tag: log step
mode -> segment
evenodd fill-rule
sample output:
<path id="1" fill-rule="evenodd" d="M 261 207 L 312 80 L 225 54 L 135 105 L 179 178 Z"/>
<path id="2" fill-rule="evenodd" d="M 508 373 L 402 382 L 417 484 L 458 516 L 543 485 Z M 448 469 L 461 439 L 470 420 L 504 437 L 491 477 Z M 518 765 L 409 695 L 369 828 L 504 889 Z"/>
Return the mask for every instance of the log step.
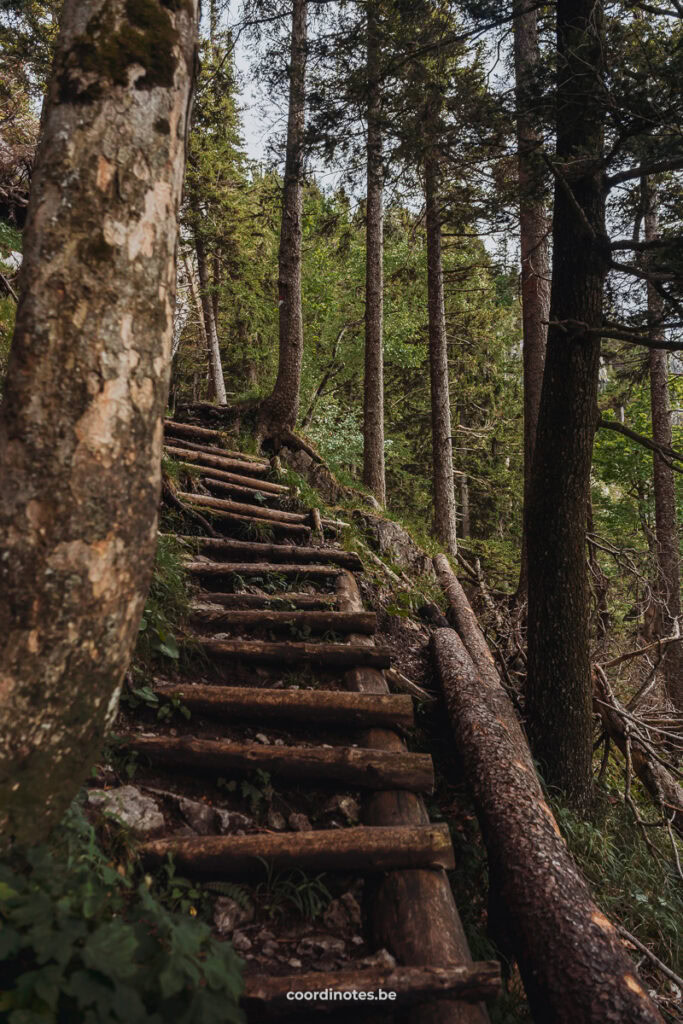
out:
<path id="1" fill-rule="evenodd" d="M 242 776 L 256 769 L 263 770 L 278 778 L 305 781 L 314 785 L 330 783 L 375 790 L 401 789 L 412 792 L 431 793 L 434 786 L 434 771 L 431 757 L 427 754 L 382 752 L 353 747 L 317 747 L 273 746 L 256 743 L 239 743 L 183 737 L 130 735 L 122 738 L 125 747 L 167 767 L 209 776 Z"/>
<path id="2" fill-rule="evenodd" d="M 201 595 L 205 601 L 235 609 L 245 608 L 276 609 L 286 610 L 302 608 L 314 609 L 335 608 L 337 600 L 335 595 L 321 593 L 315 594 L 291 592 L 283 592 L 275 594 L 220 593 L 218 592 L 202 591 Z"/>
<path id="3" fill-rule="evenodd" d="M 284 610 L 229 610 L 209 604 L 194 603 L 191 607 L 191 620 L 194 625 L 208 628 L 212 627 L 218 631 L 226 628 L 239 629 L 257 628 L 279 630 L 289 630 L 293 627 L 319 633 L 330 631 L 341 634 L 357 633 L 371 635 L 377 631 L 377 615 L 371 612 L 350 613 L 334 611 Z"/>
<path id="4" fill-rule="evenodd" d="M 376 998 L 370 1002 L 376 1007 L 384 1005 L 376 997 L 379 990 L 396 994 L 390 1005 L 392 1010 L 445 997 L 474 1004 L 498 996 L 502 989 L 500 964 L 496 961 L 482 961 L 462 965 L 441 967 L 423 966 L 397 966 L 393 968 L 355 969 L 351 968 L 339 971 L 303 973 L 283 976 L 261 975 L 247 975 L 244 980 L 245 987 L 241 1002 L 248 1012 L 259 1013 L 291 1012 L 294 1005 L 297 1016 L 301 1013 L 320 1011 L 323 1005 L 332 1011 L 336 1008 L 353 1005 L 355 1015 L 359 1004 L 353 1000 L 352 993 L 373 992 Z M 334 993 L 325 1000 L 316 999 L 291 1001 L 292 992 L 329 992 Z M 344 999 L 344 993 L 348 993 L 350 998 Z"/>
<path id="5" fill-rule="evenodd" d="M 195 636 L 190 638 L 193 646 L 198 647 L 207 655 L 279 665 L 308 664 L 322 668 L 373 667 L 379 669 L 389 668 L 391 664 L 391 652 L 389 648 L 371 645 L 295 642 L 280 643 L 251 640 L 213 640 Z"/>
<path id="6" fill-rule="evenodd" d="M 168 418 L 164 420 L 164 432 L 170 434 L 194 439 L 198 439 L 209 445 L 214 440 L 222 443 L 225 435 L 219 430 L 181 422 Z M 258 456 L 236 452 L 241 457 L 260 462 L 268 461 Z M 217 450 L 227 453 L 227 450 L 223 448 L 221 443 Z"/>
<path id="7" fill-rule="evenodd" d="M 267 459 L 213 445 L 208 445 L 189 440 L 185 438 L 179 439 L 173 436 L 165 435 L 164 444 L 170 447 L 182 447 L 200 453 L 222 457 L 228 457 L 235 458 L 259 465 L 268 465 Z"/>
<path id="8" fill-rule="evenodd" d="M 363 564 L 358 554 L 330 548 L 308 547 L 283 544 L 273 544 L 232 539 L 226 539 L 185 536 L 178 538 L 188 543 L 194 550 L 204 554 L 223 555 L 232 558 L 240 558 L 253 557 L 261 561 L 314 563 L 321 564 L 331 563 L 347 569 L 363 571 Z"/>
<path id="9" fill-rule="evenodd" d="M 213 492 L 218 492 L 219 497 L 226 494 L 231 495 L 238 499 L 255 505 L 259 507 L 267 507 L 265 503 L 282 499 L 282 494 L 265 491 L 258 487 L 219 480 L 202 475 L 201 483 Z"/>
<path id="10" fill-rule="evenodd" d="M 225 525 L 244 526 L 248 524 L 256 524 L 263 528 L 268 527 L 272 530 L 287 534 L 292 537 L 299 537 L 306 542 L 310 539 L 311 528 L 303 524 L 273 521 L 269 519 L 265 519 L 259 515 L 249 515 L 249 516 L 211 509 L 210 513 L 214 522 L 214 526 L 219 526 L 218 520 Z M 205 511 L 205 505 L 194 502 L 187 502 L 189 507 L 195 508 L 199 511 Z"/>
<path id="11" fill-rule="evenodd" d="M 453 850 L 447 825 L 431 824 L 416 826 L 380 827 L 363 826 L 297 833 L 259 833 L 241 836 L 178 837 L 147 842 L 138 849 L 143 860 L 151 866 L 162 864 L 168 855 L 172 855 L 179 874 L 210 879 L 224 879 L 258 877 L 264 874 L 264 858 L 274 870 L 298 869 L 304 871 L 362 872 L 367 875 L 386 871 L 416 868 L 453 869 L 455 865 Z"/>
<path id="12" fill-rule="evenodd" d="M 206 578 L 212 578 L 231 577 L 235 575 L 242 577 L 258 576 L 263 577 L 274 574 L 279 574 L 285 576 L 299 576 L 314 579 L 328 579 L 340 574 L 344 571 L 342 567 L 332 564 L 322 565 L 251 562 L 209 562 L 193 561 L 184 564 L 186 571 L 193 575 Z"/>
<path id="13" fill-rule="evenodd" d="M 305 515 L 298 513 L 292 513 L 280 510 L 265 508 L 251 504 L 210 497 L 209 496 L 184 492 L 178 492 L 178 497 L 183 500 L 212 509 L 243 515 L 251 516 L 255 515 L 262 519 L 291 524 L 305 524 L 309 518 Z"/>
<path id="14" fill-rule="evenodd" d="M 169 454 L 186 462 L 198 465 L 202 467 L 206 466 L 231 472 L 235 472 L 252 477 L 266 477 L 270 470 L 269 466 L 259 463 L 251 462 L 226 456 L 211 455 L 173 444 L 170 445 L 167 440 L 166 445 Z"/>
<path id="15" fill-rule="evenodd" d="M 274 483 L 268 480 L 255 479 L 250 477 L 210 467 L 201 467 L 202 476 L 211 481 L 218 480 L 236 484 L 271 495 L 283 495 L 289 493 L 289 488 L 284 485 Z M 188 468 L 198 468 L 192 464 L 183 460 L 182 465 Z M 175 456 L 175 452 L 171 453 Z"/>
<path id="16" fill-rule="evenodd" d="M 274 722 L 312 722 L 318 725 L 330 725 L 350 727 L 366 727 L 377 726 L 411 728 L 414 724 L 413 699 L 406 695 L 362 694 L 345 691 L 321 690 L 257 689 L 250 687 L 227 687 L 199 684 L 177 685 L 156 687 L 155 692 L 162 698 L 178 698 L 190 711 L 212 718 L 232 720 L 238 718 Z"/>

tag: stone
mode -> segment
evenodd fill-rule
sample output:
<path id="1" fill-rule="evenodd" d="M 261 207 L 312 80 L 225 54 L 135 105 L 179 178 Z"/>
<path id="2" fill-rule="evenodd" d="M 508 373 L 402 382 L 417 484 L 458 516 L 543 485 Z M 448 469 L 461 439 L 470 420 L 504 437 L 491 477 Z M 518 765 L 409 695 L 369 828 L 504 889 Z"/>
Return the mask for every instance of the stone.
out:
<path id="1" fill-rule="evenodd" d="M 352 516 L 363 529 L 372 547 L 380 554 L 388 558 L 395 564 L 417 575 L 435 575 L 431 558 L 428 554 L 420 549 L 406 530 L 398 524 L 392 521 L 365 511 L 355 510 Z"/>
<path id="2" fill-rule="evenodd" d="M 302 961 L 297 958 L 290 958 L 287 962 L 290 967 L 297 969 L 302 967 Z"/>
<path id="3" fill-rule="evenodd" d="M 272 808 L 270 808 L 267 814 L 266 823 L 269 828 L 275 831 L 283 831 L 286 829 L 287 823 L 283 815 Z"/>
<path id="4" fill-rule="evenodd" d="M 319 955 L 336 955 L 345 953 L 346 949 L 346 944 L 343 939 L 331 936 L 313 936 L 303 938 L 299 943 L 296 948 L 297 953 L 304 956 Z"/>
<path id="5" fill-rule="evenodd" d="M 293 813 L 289 815 L 288 822 L 291 829 L 300 832 L 312 831 L 313 827 L 310 821 L 306 815 L 302 813 Z"/>
<path id="6" fill-rule="evenodd" d="M 279 951 L 277 944 L 273 940 L 269 940 L 262 946 L 262 951 L 265 956 L 272 957 L 276 957 Z"/>
<path id="7" fill-rule="evenodd" d="M 375 968 L 389 970 L 393 970 L 396 966 L 396 959 L 385 949 L 381 949 L 373 954 L 358 961 L 358 965 L 362 967 Z"/>
<path id="8" fill-rule="evenodd" d="M 178 801 L 178 807 L 180 812 L 185 820 L 198 835 L 208 835 L 214 832 L 216 821 L 216 813 L 214 809 L 203 802 L 190 799 L 186 797 L 181 797 Z"/>
<path id="9" fill-rule="evenodd" d="M 344 930 L 352 926 L 359 927 L 362 921 L 361 908 L 352 892 L 347 892 L 339 898 L 332 901 L 325 912 L 323 919 L 326 926 L 334 930 Z"/>
<path id="10" fill-rule="evenodd" d="M 255 736 L 256 741 L 262 744 L 266 745 L 270 745 L 271 741 L 265 734 L 261 733 L 257 733 Z"/>
<path id="11" fill-rule="evenodd" d="M 358 801 L 347 795 L 335 795 L 324 805 L 323 812 L 327 814 L 341 814 L 346 821 L 351 824 L 358 822 L 360 819 L 360 806 Z"/>
<path id="12" fill-rule="evenodd" d="M 106 815 L 114 817 L 140 837 L 146 837 L 162 830 L 165 824 L 164 818 L 155 800 L 132 785 L 126 785 L 116 789 L 108 790 L 90 790 L 88 794 L 88 802 L 93 806 L 98 808 Z"/>
<path id="13" fill-rule="evenodd" d="M 236 952 L 246 952 L 252 948 L 252 942 L 242 931 L 234 931 L 232 938 L 232 945 Z"/>
<path id="14" fill-rule="evenodd" d="M 255 913 L 253 904 L 249 903 L 247 907 L 243 907 L 235 900 L 229 897 L 222 896 L 217 898 L 214 907 L 213 921 L 218 932 L 222 935 L 229 936 L 237 926 L 252 921 Z"/>
<path id="15" fill-rule="evenodd" d="M 253 820 L 240 812 L 221 809 L 214 809 L 218 820 L 219 829 L 221 833 L 227 833 L 233 830 L 244 829 L 253 826 Z"/>

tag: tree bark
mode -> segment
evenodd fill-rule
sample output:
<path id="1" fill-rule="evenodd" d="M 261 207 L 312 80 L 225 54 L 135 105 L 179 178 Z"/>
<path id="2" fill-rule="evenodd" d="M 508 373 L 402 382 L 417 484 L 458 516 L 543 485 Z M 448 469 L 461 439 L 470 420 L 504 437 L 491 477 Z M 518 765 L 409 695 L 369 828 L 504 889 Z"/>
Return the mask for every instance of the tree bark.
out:
<path id="1" fill-rule="evenodd" d="M 431 824 L 411 827 L 354 827 L 294 833 L 259 833 L 248 835 L 189 837 L 154 840 L 140 846 L 141 858 L 153 865 L 162 864 L 171 853 L 180 872 L 191 876 L 215 879 L 262 876 L 264 871 L 263 859 L 276 870 L 361 872 L 371 874 L 398 868 L 454 868 L 454 855 L 447 826 Z"/>
<path id="2" fill-rule="evenodd" d="M 545 358 L 550 299 L 550 271 L 548 237 L 549 230 L 547 209 L 542 195 L 543 179 L 540 151 L 543 141 L 535 122 L 533 111 L 534 76 L 540 58 L 538 41 L 537 10 L 523 10 L 527 4 L 522 0 L 514 18 L 514 55 L 516 86 L 517 131 L 523 337 L 524 425 L 524 499 L 522 549 L 517 598 L 521 601 L 526 599 L 528 581 L 527 548 L 525 515 L 531 474 Z"/>
<path id="3" fill-rule="evenodd" d="M 222 632 L 228 629 L 244 630 L 248 627 L 252 629 L 281 630 L 290 631 L 292 627 L 306 629 L 313 633 L 324 633 L 330 631 L 339 634 L 355 633 L 372 635 L 377 631 L 377 620 L 375 612 L 342 613 L 338 611 L 284 610 L 227 610 L 223 608 L 209 606 L 203 602 L 192 606 L 191 622 L 196 626 L 213 627 L 215 632 Z"/>
<path id="4" fill-rule="evenodd" d="M 65 0 L 51 84 L 46 99 L 24 243 L 21 295 L 0 418 L 0 538 L 4 554 L 0 564 L 0 828 L 5 840 L 32 841 L 45 835 L 70 803 L 96 757 L 115 716 L 123 675 L 130 657 L 151 574 L 161 482 L 160 461 L 172 339 L 176 273 L 177 216 L 182 184 L 197 21 L 197 0 L 175 5 L 149 0 L 142 15 L 122 0 Z"/>
<path id="5" fill-rule="evenodd" d="M 681 614 L 679 541 L 676 502 L 674 471 L 658 452 L 653 454 L 653 472 L 657 569 L 656 596 L 661 603 L 660 627 L 662 636 L 672 635 Z M 668 354 L 666 350 L 653 348 L 648 353 L 649 363 L 652 428 L 653 441 L 665 448 L 672 448 L 671 406 L 669 393 Z M 683 640 L 670 644 L 663 662 L 663 673 L 667 693 L 678 710 L 683 712 Z M 643 186 L 645 242 L 655 241 L 659 236 L 656 194 L 644 179 Z M 658 326 L 664 315 L 663 300 L 649 280 L 647 284 L 648 316 L 650 323 L 650 338 L 654 341 L 662 338 L 663 333 Z"/>
<path id="6" fill-rule="evenodd" d="M 448 364 L 443 283 L 441 223 L 439 203 L 439 168 L 437 154 L 430 148 L 425 158 L 425 178 L 428 284 L 429 346 L 431 398 L 432 445 L 435 531 L 437 536 L 451 554 L 457 554 L 456 522 Z"/>
<path id="7" fill-rule="evenodd" d="M 384 444 L 383 323 L 383 164 L 381 118 L 381 91 L 378 77 L 380 51 L 376 13 L 370 4 L 367 10 L 367 81 L 368 94 L 367 117 L 367 167 L 365 328 L 363 481 L 382 505 L 386 503 Z"/>
<path id="8" fill-rule="evenodd" d="M 210 375 L 213 395 L 217 404 L 221 406 L 227 406 L 227 398 L 220 353 L 220 347 L 218 338 L 207 263 L 206 249 L 199 228 L 195 225 L 194 234 L 203 318 L 209 353 Z M 198 205 L 195 204 L 195 217 L 198 222 L 200 216 Z"/>
<path id="9" fill-rule="evenodd" d="M 508 936 L 518 962 L 534 1020 L 565 1024 L 620 1024 L 663 1024 L 623 947 L 616 929 L 595 904 L 569 853 L 541 789 L 527 743 L 511 704 L 500 683 L 486 671 L 482 673 L 454 630 L 440 629 L 433 636 L 434 651 L 455 737 L 486 845 L 491 876 L 509 922 Z"/>
<path id="10" fill-rule="evenodd" d="M 289 104 L 278 271 L 279 307 L 279 354 L 278 373 L 272 394 L 264 401 L 259 414 L 260 430 L 268 435 L 295 429 L 299 407 L 301 370 L 304 345 L 301 292 L 303 144 L 305 108 L 305 80 L 307 49 L 307 0 L 294 0 L 292 14 Z"/>
<path id="11" fill-rule="evenodd" d="M 527 710 L 532 747 L 549 785 L 559 788 L 577 807 L 586 804 L 591 788 L 592 736 L 592 687 L 588 629 L 589 611 L 585 550 L 586 515 L 594 434 L 596 425 L 600 341 L 596 333 L 602 321 L 603 289 L 610 255 L 605 240 L 605 197 L 602 176 L 603 122 L 602 74 L 603 28 L 601 5 L 593 0 L 557 0 L 558 85 L 556 180 L 553 225 L 553 262 L 550 323 L 533 467 L 528 496 L 527 527 L 529 577 Z M 573 321 L 566 329 L 561 322 Z"/>
<path id="12" fill-rule="evenodd" d="M 197 647 L 209 655 L 275 664 L 310 664 L 321 668 L 334 667 L 367 666 L 381 669 L 390 668 L 392 655 L 391 650 L 384 646 L 374 646 L 366 647 L 359 644 L 345 644 L 297 642 L 283 643 L 248 640 L 208 640 L 195 636 L 194 641 Z"/>
<path id="13" fill-rule="evenodd" d="M 272 562 L 285 561 L 308 563 L 329 563 L 356 571 L 363 571 L 363 564 L 358 554 L 332 548 L 320 548 L 281 544 L 267 544 L 256 542 L 226 539 L 219 539 L 191 536 L 182 537 L 193 550 L 207 554 L 224 555 L 231 558 L 239 557 L 261 559 L 269 558 Z"/>

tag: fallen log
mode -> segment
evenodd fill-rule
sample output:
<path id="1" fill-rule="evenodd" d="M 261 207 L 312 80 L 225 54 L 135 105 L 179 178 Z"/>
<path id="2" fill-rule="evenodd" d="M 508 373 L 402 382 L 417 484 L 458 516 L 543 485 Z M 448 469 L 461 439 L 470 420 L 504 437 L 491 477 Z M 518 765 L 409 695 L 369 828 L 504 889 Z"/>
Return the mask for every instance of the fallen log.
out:
<path id="1" fill-rule="evenodd" d="M 222 441 L 223 435 L 217 430 L 180 422 L 169 419 L 164 419 L 164 431 L 172 432 L 180 436 L 197 437 L 208 440 L 213 439 Z"/>
<path id="2" fill-rule="evenodd" d="M 232 557 L 247 557 L 252 556 L 262 562 L 268 560 L 275 562 L 299 561 L 303 563 L 329 563 L 353 570 L 362 571 L 363 565 L 357 553 L 333 549 L 282 544 L 273 544 L 221 538 L 182 536 L 181 540 L 185 541 L 197 551 L 202 553 L 223 554 Z"/>
<path id="3" fill-rule="evenodd" d="M 141 845 L 139 852 L 143 860 L 151 866 L 162 864 L 170 853 L 180 874 L 211 879 L 251 878 L 264 876 L 264 859 L 273 870 L 284 870 L 358 872 L 368 875 L 397 868 L 453 869 L 454 865 L 453 850 L 447 825 L 425 825 L 414 827 L 379 828 L 363 826 L 296 833 L 260 833 L 238 836 L 179 837 L 150 841 Z"/>
<path id="4" fill-rule="evenodd" d="M 282 609 L 301 608 L 317 609 L 330 608 L 336 606 L 336 599 L 334 595 L 322 593 L 315 594 L 291 592 L 287 591 L 276 594 L 224 593 L 219 592 L 203 591 L 201 595 L 205 600 L 220 604 L 225 607 L 237 609 L 242 608 Z"/>
<path id="5" fill-rule="evenodd" d="M 167 435 L 164 440 L 164 444 L 175 448 L 179 447 L 210 455 L 215 455 L 221 457 L 228 457 L 255 463 L 261 465 L 266 465 L 268 464 L 266 459 L 221 447 L 199 443 L 185 439 L 179 440 L 172 436 Z"/>
<path id="6" fill-rule="evenodd" d="M 251 486 L 216 479 L 202 475 L 201 484 L 219 497 L 223 495 L 232 495 L 236 499 L 262 507 L 267 507 L 266 503 L 281 500 L 282 493 L 275 493 L 263 490 L 255 484 Z"/>
<path id="7" fill-rule="evenodd" d="M 567 849 L 551 811 L 544 798 L 527 743 L 511 703 L 499 680 L 478 668 L 455 630 L 440 628 L 433 636 L 433 649 L 457 746 L 483 833 L 495 896 L 502 901 L 509 923 L 508 936 L 518 962 L 534 1019 L 559 1024 L 605 1024 L 610 1021 L 634 1024 L 663 1024 L 621 943 L 616 929 L 597 906 Z"/>
<path id="8" fill-rule="evenodd" d="M 185 563 L 185 570 L 190 574 L 207 578 L 228 577 L 236 575 L 243 577 L 255 576 L 264 577 L 271 575 L 294 576 L 307 577 L 313 579 L 323 579 L 333 577 L 344 571 L 342 567 L 334 564 L 323 565 L 249 562 L 212 562 L 192 561 Z"/>
<path id="9" fill-rule="evenodd" d="M 274 977 L 270 975 L 246 975 L 242 1002 L 247 1012 L 264 1012 L 291 1011 L 295 1008 L 296 1012 L 335 1010 L 342 1005 L 358 1010 L 360 1002 L 370 1002 L 373 1006 L 390 1005 L 392 1010 L 438 998 L 448 997 L 470 1003 L 493 998 L 501 991 L 500 965 L 493 960 L 458 966 L 440 967 L 427 966 L 411 967 L 398 966 L 392 969 L 348 969 L 331 972 L 318 972 Z M 324 997 L 292 1000 L 292 993 L 326 993 Z M 381 1003 L 377 994 L 380 989 L 385 993 L 395 993 L 395 998 Z M 375 993 L 374 998 L 364 1000 L 358 993 Z"/>
<path id="10" fill-rule="evenodd" d="M 393 752 L 380 752 L 354 747 L 302 747 L 230 742 L 183 737 L 130 735 L 122 738 L 122 746 L 167 767 L 204 775 L 229 777 L 233 774 L 243 776 L 257 769 L 267 771 L 274 777 L 318 783 L 342 783 L 354 788 L 384 789 L 399 788 L 412 792 L 431 793 L 434 785 L 433 765 L 430 755 Z"/>
<path id="11" fill-rule="evenodd" d="M 443 870 L 398 870 L 389 872 L 376 881 L 369 894 L 370 928 L 377 948 L 387 948 L 402 964 L 440 966 L 471 965 L 472 957 L 447 876 Z M 424 802 L 419 795 L 399 790 L 371 794 L 363 803 L 363 821 L 378 826 L 417 826 L 427 824 L 429 818 Z M 421 1004 L 408 1014 L 408 1024 L 488 1024 L 488 1015 L 483 1005 L 467 1006 L 453 1000 Z M 345 685 L 354 692 L 379 695 L 388 693 L 387 683 L 382 673 L 372 668 L 353 668 L 345 674 Z M 374 727 L 359 737 L 365 746 L 388 751 L 406 750 L 405 743 L 394 731 Z M 353 611 L 363 607 L 356 581 L 350 573 L 345 573 L 335 582 L 340 610 Z M 358 643 L 371 644 L 370 638 L 354 638 Z"/>
<path id="12" fill-rule="evenodd" d="M 286 512 L 278 509 L 269 509 L 256 505 L 215 498 L 204 495 L 182 492 L 178 493 L 179 498 L 208 508 L 235 513 L 241 515 L 280 522 L 300 524 L 306 523 L 307 518 L 304 514 Z"/>
<path id="13" fill-rule="evenodd" d="M 367 647 L 355 644 L 310 643 L 306 642 L 275 643 L 252 640 L 211 640 L 201 637 L 192 637 L 192 643 L 208 655 L 275 664 L 310 664 L 323 668 L 357 666 L 361 665 L 387 669 L 391 663 L 391 652 L 389 648 L 381 647 Z"/>
<path id="14" fill-rule="evenodd" d="M 224 628 L 237 629 L 256 629 L 289 630 L 293 627 L 316 633 L 331 631 L 342 634 L 350 633 L 369 634 L 375 633 L 377 628 L 377 618 L 375 613 L 360 612 L 356 613 L 344 613 L 336 611 L 284 610 L 227 610 L 221 607 L 213 607 L 202 604 L 193 604 L 190 610 L 192 623 L 220 631 Z"/>
<path id="15" fill-rule="evenodd" d="M 265 477 L 270 471 L 268 466 L 226 456 L 216 456 L 173 445 L 168 448 L 169 452 L 175 457 L 180 458 L 185 462 L 198 465 L 202 467 L 210 467 L 257 477 Z"/>
<path id="16" fill-rule="evenodd" d="M 185 685 L 176 684 L 154 688 L 160 698 L 180 700 L 191 712 L 211 718 L 226 719 L 252 719 L 271 722 L 311 722 L 317 725 L 349 727 L 391 726 L 410 729 L 414 724 L 413 704 L 410 697 L 402 695 L 366 694 L 329 690 L 256 689 L 252 687 L 226 687 L 197 684 Z"/>
<path id="17" fill-rule="evenodd" d="M 437 698 L 413 682 L 402 673 L 394 669 L 386 670 L 386 679 L 396 689 L 403 693 L 408 694 L 423 702 L 432 702 Z"/>

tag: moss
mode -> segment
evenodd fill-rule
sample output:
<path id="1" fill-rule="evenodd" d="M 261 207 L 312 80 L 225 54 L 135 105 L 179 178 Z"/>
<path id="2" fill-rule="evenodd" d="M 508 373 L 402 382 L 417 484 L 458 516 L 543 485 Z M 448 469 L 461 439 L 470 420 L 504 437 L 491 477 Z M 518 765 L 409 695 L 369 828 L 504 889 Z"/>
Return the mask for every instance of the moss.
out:
<path id="1" fill-rule="evenodd" d="M 76 38 L 72 46 L 63 59 L 63 68 L 58 78 L 60 101 L 87 103 L 97 100 L 111 83 L 123 86 L 127 85 L 129 68 L 136 64 L 145 68 L 145 74 L 135 82 L 136 89 L 151 89 L 158 86 L 169 88 L 173 83 L 177 60 L 174 52 L 179 36 L 167 12 L 157 0 L 127 0 L 125 7 L 126 20 L 117 25 L 111 11 L 105 10 L 91 19 L 84 34 Z M 81 79 L 84 75 L 89 77 L 95 75 L 97 79 L 86 83 Z"/>

